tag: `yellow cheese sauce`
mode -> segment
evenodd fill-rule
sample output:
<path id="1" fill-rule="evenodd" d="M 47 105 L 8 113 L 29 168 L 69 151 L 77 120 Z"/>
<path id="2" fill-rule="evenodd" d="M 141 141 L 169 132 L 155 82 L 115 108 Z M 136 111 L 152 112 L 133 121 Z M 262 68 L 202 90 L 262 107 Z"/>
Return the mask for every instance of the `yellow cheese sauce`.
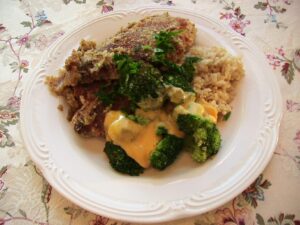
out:
<path id="1" fill-rule="evenodd" d="M 199 116 L 203 116 L 210 119 L 212 122 L 217 123 L 218 116 L 218 112 L 217 109 L 210 104 L 208 103 L 204 103 L 202 104 L 194 102 L 187 102 L 183 104 L 176 106 L 173 112 L 173 117 L 176 118 L 180 114 L 193 114 Z"/>
<path id="2" fill-rule="evenodd" d="M 204 116 L 208 117 L 215 123 L 217 123 L 218 117 L 218 111 L 215 107 L 208 103 L 204 103 L 203 106 L 205 110 L 204 112 Z"/>
<path id="3" fill-rule="evenodd" d="M 210 118 L 213 122 L 217 123 L 217 110 L 209 104 L 201 104 L 193 102 L 187 102 L 174 108 L 173 115 L 168 114 L 162 110 L 144 111 L 140 109 L 136 110 L 136 115 L 146 118 L 150 121 L 147 125 L 141 125 L 129 119 L 120 111 L 109 111 L 106 115 L 104 123 L 106 134 L 106 139 L 123 148 L 127 155 L 134 159 L 138 164 L 145 168 L 150 167 L 150 157 L 153 150 L 155 150 L 157 143 L 161 140 L 160 136 L 156 135 L 156 131 L 159 126 L 162 126 L 166 128 L 170 134 L 180 137 L 184 137 L 184 133 L 179 130 L 176 124 L 176 119 L 178 114 L 185 114 L 189 113 Z"/>
<path id="4" fill-rule="evenodd" d="M 115 144 L 123 148 L 125 152 L 139 164 L 144 168 L 148 168 L 150 165 L 150 157 L 152 152 L 155 148 L 157 144 L 162 138 L 156 135 L 156 131 L 159 126 L 163 126 L 167 129 L 169 133 L 175 135 L 179 137 L 183 137 L 185 135 L 180 131 L 178 129 L 176 123 L 171 116 L 166 114 L 164 111 L 160 110 L 146 112 L 139 109 L 136 114 L 144 117 L 150 120 L 148 124 L 143 126 L 127 118 L 119 111 L 111 111 L 107 113 L 105 118 L 104 125 L 105 127 L 107 140 L 111 141 Z"/>

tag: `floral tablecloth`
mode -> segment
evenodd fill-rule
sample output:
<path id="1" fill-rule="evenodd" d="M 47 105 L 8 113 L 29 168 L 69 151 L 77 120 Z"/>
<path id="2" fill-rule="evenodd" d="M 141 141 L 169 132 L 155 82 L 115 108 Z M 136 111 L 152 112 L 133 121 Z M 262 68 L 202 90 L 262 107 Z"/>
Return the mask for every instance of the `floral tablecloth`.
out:
<path id="1" fill-rule="evenodd" d="M 19 109 L 23 86 L 40 58 L 41 53 L 47 49 L 55 40 L 59 39 L 74 27 L 78 22 L 82 23 L 91 14 L 100 16 L 115 10 L 146 6 L 167 7 L 174 7 L 194 10 L 199 13 L 205 13 L 217 19 L 239 34 L 248 38 L 257 45 L 265 54 L 270 66 L 274 71 L 274 78 L 279 82 L 284 102 L 284 109 L 280 132 L 279 142 L 271 161 L 263 173 L 257 178 L 255 182 L 234 199 L 221 207 L 203 215 L 171 222 L 164 224 L 227 225 L 248 225 L 252 224 L 265 225 L 300 225 L 300 0 L 294 0 L 192 0 L 177 0 L 171 1 L 157 0 L 17 0 L 0 0 L 0 158 L 0 225 L 19 224 L 79 225 L 130 224 L 93 214 L 71 203 L 55 191 L 47 182 L 31 160 L 25 148 L 20 134 L 19 121 Z"/>

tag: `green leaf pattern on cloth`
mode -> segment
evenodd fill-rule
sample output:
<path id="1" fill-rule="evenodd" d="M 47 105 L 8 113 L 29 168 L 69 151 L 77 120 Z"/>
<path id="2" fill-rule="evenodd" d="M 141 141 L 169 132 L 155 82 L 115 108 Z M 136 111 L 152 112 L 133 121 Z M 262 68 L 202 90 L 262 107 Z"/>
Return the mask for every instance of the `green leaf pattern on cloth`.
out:
<path id="1" fill-rule="evenodd" d="M 287 82 L 289 84 L 291 84 L 294 79 L 295 75 L 295 71 L 300 72 L 300 49 L 296 49 L 291 51 L 288 57 L 287 54 L 283 47 L 279 47 L 281 48 L 276 48 L 276 53 L 270 53 L 266 54 L 268 60 L 270 65 L 274 68 L 272 69 L 275 70 L 280 67 L 281 74 Z"/>
<path id="2" fill-rule="evenodd" d="M 276 217 L 269 217 L 269 218 L 265 220 L 260 214 L 256 214 L 256 218 L 257 222 L 258 225 L 300 225 L 300 220 L 294 219 L 297 217 L 293 214 L 287 214 L 281 213 Z"/>
<path id="3" fill-rule="evenodd" d="M 11 135 L 9 133 L 8 129 L 2 124 L 0 124 L 0 148 L 9 147 L 11 147 L 15 145 L 15 144 L 12 139 Z"/>
<path id="4" fill-rule="evenodd" d="M 271 185 L 271 184 L 268 180 L 264 180 L 263 182 L 263 175 L 261 174 L 256 180 L 256 181 L 251 184 L 242 194 L 245 199 L 249 204 L 255 208 L 258 206 L 257 200 L 264 201 L 265 197 L 264 196 L 264 189 L 268 189 Z"/>
<path id="5" fill-rule="evenodd" d="M 286 6 L 287 7 L 292 4 L 292 1 L 288 0 L 278 1 L 267 0 L 263 1 L 258 1 L 254 6 L 255 9 L 265 11 L 266 13 L 266 18 L 264 19 L 264 23 L 274 23 L 278 29 L 281 28 L 287 29 L 287 25 L 279 21 L 278 22 L 277 16 L 278 18 L 278 14 L 282 14 L 286 12 L 287 10 Z"/>
<path id="6" fill-rule="evenodd" d="M 221 2 L 224 6 L 223 9 L 227 11 L 225 12 L 220 12 L 220 19 L 229 21 L 229 25 L 233 30 L 242 35 L 245 36 L 246 34 L 244 30 L 249 24 L 250 26 L 250 20 L 246 19 L 245 20 L 246 16 L 245 14 L 242 14 L 241 7 L 236 5 L 236 3 L 232 1 L 233 2 L 229 3 L 228 2 L 224 0 L 220 0 L 220 4 Z"/>
<path id="7" fill-rule="evenodd" d="M 10 125 L 14 125 L 18 122 L 19 116 L 19 112 L 14 109 L 11 108 L 6 106 L 0 106 L 0 124 L 6 125 L 6 126 Z"/>

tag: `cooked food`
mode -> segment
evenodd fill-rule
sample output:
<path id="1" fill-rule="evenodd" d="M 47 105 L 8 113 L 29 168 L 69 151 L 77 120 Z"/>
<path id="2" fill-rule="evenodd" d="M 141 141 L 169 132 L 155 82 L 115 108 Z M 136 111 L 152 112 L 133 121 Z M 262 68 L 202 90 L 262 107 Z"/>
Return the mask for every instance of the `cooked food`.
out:
<path id="1" fill-rule="evenodd" d="M 202 163 L 217 153 L 221 146 L 221 136 L 216 124 L 222 119 L 228 119 L 231 109 L 230 103 L 233 98 L 236 84 L 244 74 L 243 66 L 239 58 L 231 56 L 225 49 L 217 48 L 202 48 L 194 46 L 196 31 L 195 26 L 190 20 L 164 14 L 147 17 L 122 29 L 114 36 L 98 46 L 92 41 L 82 40 L 78 49 L 74 50 L 57 76 L 49 76 L 46 81 L 51 91 L 56 95 L 63 97 L 68 107 L 68 119 L 73 125 L 75 132 L 85 137 L 98 137 L 105 138 L 106 142 L 104 150 L 112 167 L 118 172 L 134 176 L 141 174 L 145 168 L 152 167 L 159 170 L 163 170 L 172 164 L 183 149 L 191 153 L 191 157 L 197 162 Z"/>
<path id="2" fill-rule="evenodd" d="M 160 170 L 164 170 L 165 168 L 173 163 L 182 149 L 184 144 L 184 139 L 175 135 L 169 134 L 167 129 L 164 127 L 158 127 L 156 133 L 156 135 L 161 136 L 162 138 L 155 148 L 151 153 L 150 160 L 151 166 L 155 168 Z"/>
<path id="3" fill-rule="evenodd" d="M 151 52 L 147 51 L 147 49 L 155 48 L 157 43 L 156 39 L 160 37 L 154 36 L 158 33 L 162 31 L 185 31 L 180 33 L 175 37 L 174 41 L 174 45 L 169 44 L 172 49 L 174 49 L 173 53 L 166 56 L 171 60 L 175 62 L 179 62 L 183 59 L 184 55 L 190 48 L 194 43 L 196 32 L 195 25 L 188 20 L 183 18 L 176 17 L 172 17 L 167 14 L 158 15 L 147 17 L 139 21 L 140 22 L 130 24 L 129 26 L 125 28 L 120 30 L 112 39 L 109 39 L 101 45 L 100 50 L 106 50 L 110 52 L 132 55 L 131 56 L 136 59 L 141 59 L 147 61 L 151 61 Z M 161 36 L 159 41 L 163 42 L 165 37 Z"/>
<path id="4" fill-rule="evenodd" d="M 106 142 L 105 146 L 104 151 L 109 159 L 110 164 L 116 171 L 133 176 L 137 176 L 142 173 L 144 172 L 144 168 L 137 163 L 136 161 L 129 157 L 126 153 L 120 146 L 116 145 L 111 142 Z"/>
<path id="5" fill-rule="evenodd" d="M 221 136 L 217 128 L 215 123 L 210 119 L 193 114 L 187 113 L 189 114 L 180 114 L 177 118 L 177 122 L 179 129 L 183 131 L 186 135 L 186 149 L 192 153 L 192 157 L 195 161 L 200 162 L 204 162 L 211 156 L 217 153 L 221 145 Z"/>
<path id="6" fill-rule="evenodd" d="M 202 48 L 198 47 L 194 47 L 190 50 L 190 54 L 196 55 L 202 59 L 195 65 L 197 72 L 194 78 L 193 83 L 193 87 L 195 91 L 196 95 L 196 101 L 200 102 L 204 100 L 211 105 L 216 108 L 221 117 L 231 112 L 231 108 L 230 103 L 233 100 L 235 88 L 238 81 L 243 77 L 244 73 L 243 65 L 240 57 L 235 57 L 229 54 L 224 48 L 216 47 L 209 47 Z"/>

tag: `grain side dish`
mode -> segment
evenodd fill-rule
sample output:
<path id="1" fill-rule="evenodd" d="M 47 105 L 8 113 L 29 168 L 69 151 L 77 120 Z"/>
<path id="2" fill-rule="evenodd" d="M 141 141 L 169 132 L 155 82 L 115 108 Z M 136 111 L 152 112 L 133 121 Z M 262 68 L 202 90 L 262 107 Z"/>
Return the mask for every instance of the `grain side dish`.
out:
<path id="1" fill-rule="evenodd" d="M 164 170 L 173 163 L 182 151 L 187 151 L 195 161 L 201 164 L 214 156 L 219 150 L 221 146 L 221 136 L 217 126 L 218 121 L 228 119 L 232 109 L 230 103 L 234 97 L 236 84 L 244 75 L 243 65 L 240 58 L 230 55 L 225 49 L 218 47 L 211 48 L 195 46 L 196 30 L 195 25 L 187 19 L 171 16 L 167 13 L 144 18 L 123 28 L 116 35 L 100 44 L 90 40 L 82 40 L 79 47 L 66 59 L 65 64 L 57 76 L 48 76 L 46 82 L 51 92 L 63 98 L 67 105 L 68 111 L 67 119 L 71 122 L 75 132 L 84 137 L 95 137 L 104 138 L 106 142 L 104 151 L 112 168 L 121 173 L 136 176 L 141 174 L 147 168 L 152 167 L 158 170 Z"/>

